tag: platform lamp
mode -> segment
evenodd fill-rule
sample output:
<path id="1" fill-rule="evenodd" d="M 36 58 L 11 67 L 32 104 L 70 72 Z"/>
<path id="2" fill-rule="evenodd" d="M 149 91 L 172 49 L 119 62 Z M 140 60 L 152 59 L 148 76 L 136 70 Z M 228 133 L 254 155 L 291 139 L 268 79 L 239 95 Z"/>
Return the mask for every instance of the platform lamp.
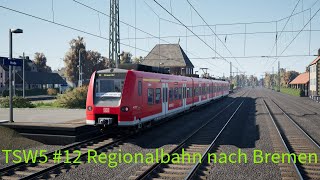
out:
<path id="1" fill-rule="evenodd" d="M 14 122 L 13 119 L 13 112 L 12 95 L 12 84 L 13 86 L 12 77 L 12 67 L 13 66 L 9 65 L 9 109 L 10 107 L 9 114 L 9 120 L 10 122 Z M 9 59 L 11 62 L 12 58 L 12 36 L 13 32 L 15 34 L 23 33 L 23 30 L 21 29 L 9 29 Z"/>

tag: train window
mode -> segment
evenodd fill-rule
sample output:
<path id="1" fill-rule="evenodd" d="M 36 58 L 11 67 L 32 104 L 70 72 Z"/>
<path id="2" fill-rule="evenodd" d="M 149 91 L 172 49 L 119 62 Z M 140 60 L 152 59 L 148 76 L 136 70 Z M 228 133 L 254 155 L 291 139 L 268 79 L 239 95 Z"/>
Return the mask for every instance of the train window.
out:
<path id="1" fill-rule="evenodd" d="M 156 94 L 155 101 L 156 104 L 159 104 L 161 100 L 161 89 L 159 88 L 157 88 L 155 94 Z"/>
<path id="2" fill-rule="evenodd" d="M 177 87 L 175 88 L 174 89 L 174 100 L 177 100 L 179 97 L 179 91 Z"/>
<path id="3" fill-rule="evenodd" d="M 173 88 L 170 88 L 169 93 L 169 97 L 170 101 L 173 101 Z"/>
<path id="4" fill-rule="evenodd" d="M 138 81 L 138 95 L 141 96 L 142 94 L 142 82 L 140 81 Z"/>
<path id="5" fill-rule="evenodd" d="M 148 104 L 152 105 L 153 103 L 154 105 L 154 89 L 150 88 L 148 88 Z"/>
<path id="6" fill-rule="evenodd" d="M 179 94 L 178 98 L 181 99 L 182 99 L 182 88 L 180 88 L 182 87 L 178 88 L 178 94 Z"/>

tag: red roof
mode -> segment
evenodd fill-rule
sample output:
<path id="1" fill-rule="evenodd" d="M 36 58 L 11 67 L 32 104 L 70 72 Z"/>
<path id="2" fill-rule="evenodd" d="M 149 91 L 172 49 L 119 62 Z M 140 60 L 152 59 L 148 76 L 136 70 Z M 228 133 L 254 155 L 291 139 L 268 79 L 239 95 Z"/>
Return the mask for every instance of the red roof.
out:
<path id="1" fill-rule="evenodd" d="M 307 84 L 309 81 L 309 74 L 310 73 L 307 72 L 303 73 L 298 76 L 292 81 L 288 84 Z"/>
<path id="2" fill-rule="evenodd" d="M 311 62 L 309 66 L 315 64 L 320 60 L 320 56 L 318 56 L 315 60 Z"/>

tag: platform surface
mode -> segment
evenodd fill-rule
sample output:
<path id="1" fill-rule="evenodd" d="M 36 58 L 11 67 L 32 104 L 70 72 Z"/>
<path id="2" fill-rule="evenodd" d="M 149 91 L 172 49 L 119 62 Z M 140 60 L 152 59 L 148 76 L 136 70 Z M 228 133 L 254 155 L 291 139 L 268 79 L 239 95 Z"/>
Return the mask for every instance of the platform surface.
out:
<path id="1" fill-rule="evenodd" d="M 56 124 L 64 124 L 70 122 L 75 123 L 75 120 L 83 120 L 83 125 L 85 122 L 85 109 L 54 109 L 26 108 L 15 108 L 14 111 L 14 121 L 17 123 L 35 123 Z M 9 109 L 7 108 L 0 108 L 0 121 L 3 120 L 9 120 Z"/>

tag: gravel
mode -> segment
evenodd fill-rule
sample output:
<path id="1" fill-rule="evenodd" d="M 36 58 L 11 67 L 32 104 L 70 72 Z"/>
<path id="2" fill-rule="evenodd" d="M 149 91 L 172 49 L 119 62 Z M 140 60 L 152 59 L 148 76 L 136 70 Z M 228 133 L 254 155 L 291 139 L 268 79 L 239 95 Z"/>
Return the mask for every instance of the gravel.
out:
<path id="1" fill-rule="evenodd" d="M 222 134 L 222 138 L 219 142 L 218 152 L 223 152 L 228 154 L 237 152 L 240 147 L 242 152 L 247 153 L 248 163 L 226 164 L 217 164 L 212 166 L 208 179 L 281 179 L 279 167 L 275 164 L 271 163 L 255 164 L 253 162 L 253 150 L 261 150 L 264 152 L 274 152 L 268 127 L 269 116 L 266 113 L 262 105 L 261 100 L 257 99 L 255 90 L 253 90 L 246 99 L 245 103 L 235 117 L 230 123 L 229 127 Z"/>
<path id="2" fill-rule="evenodd" d="M 280 93 L 274 93 L 270 90 L 264 90 L 263 92 L 264 94 L 269 96 L 288 114 L 289 114 L 292 119 L 300 126 L 319 144 L 320 144 L 320 113 L 319 108 L 320 110 L 320 104 L 316 103 L 311 100 L 306 100 L 305 98 L 301 98 L 292 96 L 293 97 L 286 95 L 285 96 Z M 317 109 L 314 107 L 318 106 L 318 108 Z"/>
<path id="3" fill-rule="evenodd" d="M 1 138 L 0 149 L 3 150 L 46 150 L 49 152 L 61 148 L 61 146 L 59 146 L 45 145 L 39 142 L 31 140 L 20 135 L 20 134 L 13 130 L 5 127 L 0 127 L 0 140 Z M 14 164 L 12 162 L 6 163 L 6 159 L 4 155 L 4 153 L 0 152 L 0 168 L 3 168 L 9 166 Z M 9 158 L 9 162 L 13 160 L 13 158 L 10 154 Z"/>
<path id="4" fill-rule="evenodd" d="M 215 103 L 203 107 L 203 108 L 193 111 L 166 123 L 149 131 L 143 133 L 142 135 L 130 140 L 126 142 L 122 145 L 118 148 L 115 149 L 111 152 L 117 152 L 120 147 L 123 153 L 132 153 L 130 154 L 139 153 L 145 154 L 148 153 L 153 153 L 156 148 L 162 148 L 166 150 L 164 151 L 169 151 L 175 147 L 180 141 L 184 139 L 193 131 L 198 127 L 205 122 L 223 107 L 230 103 L 238 94 L 242 94 L 242 92 L 238 92 L 237 94 L 234 94 L 229 97 Z M 131 164 L 126 164 L 122 163 L 115 168 L 110 168 L 104 164 L 84 164 L 75 169 L 72 169 L 67 173 L 60 174 L 56 179 L 127 179 L 137 171 L 147 164 Z M 210 113 L 209 115 L 208 110 Z"/>

